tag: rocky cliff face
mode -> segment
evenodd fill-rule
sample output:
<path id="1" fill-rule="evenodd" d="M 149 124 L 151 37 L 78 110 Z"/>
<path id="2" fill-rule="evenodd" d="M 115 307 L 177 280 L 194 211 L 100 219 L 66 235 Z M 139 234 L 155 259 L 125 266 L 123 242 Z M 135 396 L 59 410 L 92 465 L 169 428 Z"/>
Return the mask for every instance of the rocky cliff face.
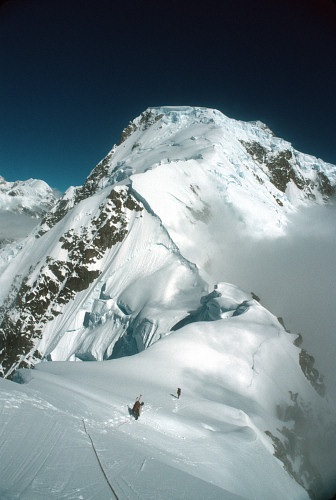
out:
<path id="1" fill-rule="evenodd" d="M 128 231 L 128 225 L 127 216 L 129 211 L 141 211 L 142 207 L 137 203 L 127 190 L 117 189 L 112 191 L 107 195 L 105 203 L 100 205 L 99 215 L 91 219 L 90 224 L 76 230 L 71 228 L 59 238 L 57 244 L 61 250 L 58 258 L 47 256 L 45 263 L 39 268 L 36 278 L 30 279 L 32 274 L 25 276 L 18 288 L 16 280 L 15 285 L 17 289 L 11 290 L 8 299 L 2 309 L 2 330 L 1 343 L 3 347 L 3 375 L 17 363 L 24 367 L 42 357 L 35 347 L 35 340 L 42 338 L 44 325 L 62 313 L 62 309 L 75 297 L 77 293 L 87 289 L 102 273 L 96 265 L 103 257 L 108 249 L 123 241 Z"/>

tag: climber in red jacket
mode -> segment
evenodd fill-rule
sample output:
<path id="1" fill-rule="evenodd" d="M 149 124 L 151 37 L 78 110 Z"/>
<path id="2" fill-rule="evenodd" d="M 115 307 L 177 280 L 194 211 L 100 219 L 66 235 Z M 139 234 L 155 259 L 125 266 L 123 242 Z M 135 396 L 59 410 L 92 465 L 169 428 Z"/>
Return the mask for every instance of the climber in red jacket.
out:
<path id="1" fill-rule="evenodd" d="M 141 404 L 139 398 L 134 404 L 132 410 L 132 414 L 136 421 L 139 417 L 141 412 L 142 406 L 144 405 L 143 401 Z"/>

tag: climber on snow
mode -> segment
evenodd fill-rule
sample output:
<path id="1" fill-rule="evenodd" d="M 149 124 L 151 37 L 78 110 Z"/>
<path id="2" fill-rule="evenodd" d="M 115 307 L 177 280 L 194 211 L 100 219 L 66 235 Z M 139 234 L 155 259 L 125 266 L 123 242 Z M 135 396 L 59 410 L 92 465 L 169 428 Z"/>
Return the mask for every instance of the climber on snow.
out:
<path id="1" fill-rule="evenodd" d="M 136 420 L 139 418 L 142 408 L 144 404 L 143 402 L 140 403 L 140 396 L 135 402 L 132 409 L 132 414 Z"/>
<path id="2" fill-rule="evenodd" d="M 181 393 L 181 388 L 178 388 L 177 391 L 177 397 L 179 400 Z"/>

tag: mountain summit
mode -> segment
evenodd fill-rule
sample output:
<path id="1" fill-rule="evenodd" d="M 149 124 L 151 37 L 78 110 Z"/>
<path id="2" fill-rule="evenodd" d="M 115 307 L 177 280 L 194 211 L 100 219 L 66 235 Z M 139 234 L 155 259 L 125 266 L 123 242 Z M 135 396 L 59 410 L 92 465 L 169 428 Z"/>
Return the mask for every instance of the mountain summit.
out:
<path id="1" fill-rule="evenodd" d="M 114 398 L 119 404 L 140 382 L 155 399 L 157 417 L 145 424 L 152 430 L 160 428 L 160 415 L 168 425 L 177 419 L 181 434 L 204 440 L 198 429 L 201 424 L 212 445 L 202 454 L 204 462 L 192 470 L 188 457 L 195 457 L 195 449 L 185 448 L 182 470 L 190 477 L 196 476 L 207 483 L 206 493 L 193 494 L 193 498 L 219 498 L 218 487 L 226 498 L 320 498 L 333 492 L 334 483 L 330 480 L 335 454 L 326 435 L 336 435 L 335 410 L 325 397 L 325 387 L 313 359 L 300 345 L 301 337 L 287 331 L 281 321 L 263 307 L 254 293 L 243 291 L 233 284 L 219 283 L 216 258 L 229 230 L 225 222 L 229 220 L 257 239 L 276 238 L 285 233 L 289 215 L 304 206 L 324 204 L 333 193 L 336 185 L 336 167 L 314 157 L 298 152 L 287 142 L 277 137 L 261 122 L 248 123 L 231 119 L 216 110 L 190 107 L 148 108 L 122 131 L 120 143 L 91 172 L 83 186 L 70 188 L 19 247 L 0 252 L 0 372 L 3 377 L 26 383 L 45 394 L 47 384 L 75 411 L 67 394 L 68 388 L 83 397 L 91 394 L 91 383 L 97 386 L 92 414 L 97 411 L 97 401 L 106 401 L 106 385 L 115 380 Z M 179 417 L 169 404 L 159 407 L 162 387 L 168 392 L 170 383 L 182 384 L 189 406 L 195 397 L 202 397 L 203 406 Z M 176 467 L 179 460 L 172 449 L 163 461 Z M 102 363 L 53 363 L 49 361 L 106 361 Z M 34 481 L 28 478 L 29 487 L 34 498 Z M 212 457 L 211 446 L 215 446 L 219 459 Z M 269 479 L 262 480 L 266 466 Z M 58 402 L 42 404 L 47 409 Z M 36 366 L 36 370 L 19 369 Z"/>

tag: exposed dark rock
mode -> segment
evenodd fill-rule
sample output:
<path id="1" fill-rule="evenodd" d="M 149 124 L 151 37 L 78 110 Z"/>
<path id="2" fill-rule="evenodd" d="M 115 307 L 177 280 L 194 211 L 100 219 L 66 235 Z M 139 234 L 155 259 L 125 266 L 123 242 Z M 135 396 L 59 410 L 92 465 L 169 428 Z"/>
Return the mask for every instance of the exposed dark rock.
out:
<path id="1" fill-rule="evenodd" d="M 303 349 L 301 349 L 299 355 L 299 363 L 302 370 L 305 376 L 309 381 L 314 388 L 321 396 L 325 396 L 325 391 L 326 389 L 323 381 L 323 377 L 314 366 L 315 362 L 314 357 L 310 355 Z M 298 334 L 293 343 L 298 348 L 302 343 L 302 335 Z M 282 325 L 286 332 L 290 333 L 290 331 L 286 328 L 282 317 L 278 317 L 278 322 Z"/>
<path id="2" fill-rule="evenodd" d="M 258 296 L 253 292 L 251 292 L 252 298 L 258 302 L 260 302 L 261 299 L 258 297 L 260 296 Z"/>
<path id="3" fill-rule="evenodd" d="M 301 174 L 294 170 L 293 166 L 289 162 L 292 158 L 292 154 L 289 150 L 285 150 L 280 152 L 275 155 L 269 156 L 266 163 L 270 173 L 270 180 L 280 191 L 285 192 L 288 183 L 292 180 L 301 191 L 305 186 L 305 182 Z"/>
<path id="4" fill-rule="evenodd" d="M 276 436 L 271 432 L 266 430 L 266 434 L 272 439 L 274 448 L 274 454 L 284 465 L 285 470 L 306 490 L 312 500 L 320 500 L 327 497 L 323 487 L 322 479 L 315 466 L 316 460 L 314 451 L 316 443 L 323 437 L 325 430 L 322 425 L 321 429 L 317 429 L 311 424 L 314 420 L 310 408 L 301 401 L 298 393 L 294 393 L 290 391 L 291 404 L 276 407 L 278 411 L 278 418 L 285 423 L 281 429 L 276 429 L 280 435 Z M 329 429 L 332 435 L 335 431 L 335 427 L 333 423 Z"/>
<path id="5" fill-rule="evenodd" d="M 128 187 L 116 190 L 112 189 L 101 209 L 99 216 L 92 219 L 91 225 L 80 229 L 76 234 L 72 228 L 59 239 L 63 250 L 67 250 L 64 260 L 57 260 L 49 257 L 39 271 L 38 276 L 32 284 L 29 280 L 30 274 L 23 280 L 18 277 L 0 312 L 0 340 L 3 348 L 0 354 L 0 361 L 2 365 L 1 375 L 4 376 L 14 368 L 33 365 L 38 357 L 34 349 L 35 340 L 40 338 L 44 325 L 62 313 L 62 307 L 75 297 L 77 293 L 86 289 L 100 276 L 100 271 L 89 269 L 89 265 L 98 261 L 104 256 L 106 250 L 124 239 L 128 231 L 127 211 L 141 211 L 143 208 L 130 193 Z"/>
<path id="6" fill-rule="evenodd" d="M 298 456 L 299 450 L 295 449 L 294 443 L 300 443 L 300 442 L 295 433 L 285 426 L 278 432 L 281 432 L 283 436 L 282 440 L 276 436 L 274 436 L 269 430 L 264 432 L 272 439 L 274 448 L 274 456 L 282 462 L 287 473 L 296 480 L 298 484 L 305 488 L 309 496 L 313 500 L 318 500 L 317 492 L 321 491 L 322 488 L 321 483 L 321 479 L 317 471 L 313 471 L 313 466 L 302 456 L 299 458 L 303 459 L 304 465 L 301 465 L 299 473 L 295 470 L 293 465 Z M 308 478 L 309 476 L 310 487 L 305 486 L 302 476 L 305 470 Z"/>
<path id="7" fill-rule="evenodd" d="M 129 123 L 126 128 L 122 131 L 121 137 L 118 145 L 122 144 L 136 129 L 137 131 L 137 129 L 136 125 L 132 122 L 129 122 Z"/>
<path id="8" fill-rule="evenodd" d="M 322 172 L 318 172 L 317 174 L 320 191 L 323 195 L 327 197 L 331 197 L 335 192 L 335 186 L 332 186 L 327 176 Z"/>
<path id="9" fill-rule="evenodd" d="M 300 347 L 300 346 L 302 343 L 303 339 L 301 334 L 298 334 L 295 340 L 294 339 L 294 344 L 296 347 Z"/>
<path id="10" fill-rule="evenodd" d="M 325 386 L 323 380 L 323 376 L 319 374 L 318 370 L 314 366 L 315 361 L 314 357 L 310 355 L 302 348 L 299 355 L 299 363 L 302 370 L 305 376 L 309 381 L 314 388 L 321 396 L 325 396 Z"/>
<path id="11" fill-rule="evenodd" d="M 121 144 L 137 130 L 145 130 L 158 121 L 163 117 L 163 114 L 156 115 L 153 111 L 147 110 L 140 115 L 139 125 L 136 125 L 132 120 L 128 125 L 122 132 L 120 140 L 119 145 Z"/>
<path id="12" fill-rule="evenodd" d="M 44 216 L 40 224 L 41 228 L 38 233 L 36 237 L 38 238 L 47 232 L 51 228 L 57 224 L 61 220 L 62 220 L 69 211 L 73 206 L 73 200 L 63 199 L 63 198 L 58 201 L 53 209 Z"/>
<path id="13" fill-rule="evenodd" d="M 279 322 L 288 334 L 289 332 L 290 334 L 290 330 L 287 329 L 285 325 L 284 321 L 282 317 L 279 317 L 277 318 Z"/>
<path id="14" fill-rule="evenodd" d="M 74 196 L 70 199 L 65 197 L 66 195 L 58 201 L 51 211 L 44 216 L 41 222 L 41 228 L 37 235 L 37 237 L 41 236 L 63 219 L 65 216 L 72 208 L 83 200 L 95 194 L 99 189 L 100 185 L 100 181 L 109 175 L 109 166 L 111 158 L 114 153 L 113 149 L 93 170 L 88 177 L 83 185 L 75 189 Z"/>
<path id="15" fill-rule="evenodd" d="M 280 199 L 275 196 L 274 197 L 274 198 L 278 205 L 282 207 L 283 205 L 283 204 Z"/>
<path id="16" fill-rule="evenodd" d="M 287 451 L 285 446 L 279 438 L 275 436 L 269 431 L 268 430 L 264 432 L 272 439 L 274 448 L 274 456 L 276 456 L 284 465 L 284 467 L 288 474 L 290 474 L 293 478 L 293 470 L 291 462 L 287 456 Z"/>
<path id="17" fill-rule="evenodd" d="M 297 163 L 296 159 L 290 150 L 283 150 L 279 152 L 275 152 L 268 150 L 256 141 L 247 142 L 245 141 L 240 141 L 250 156 L 263 167 L 267 168 L 269 179 L 280 192 L 285 192 L 288 184 L 292 180 L 299 190 L 303 190 L 308 198 L 315 198 L 313 191 L 314 187 L 314 183 L 309 179 L 304 178 Z M 321 192 L 326 196 L 330 196 L 334 193 L 334 189 L 331 185 L 329 180 L 325 174 L 321 173 L 317 173 L 318 179 L 318 185 Z M 279 198 L 274 197 L 279 206 L 284 206 Z M 262 179 L 254 172 L 253 173 L 260 183 L 263 183 Z"/>
<path id="18" fill-rule="evenodd" d="M 109 165 L 112 157 L 114 153 L 114 149 L 102 160 L 98 164 L 90 174 L 86 180 L 83 186 L 82 186 L 76 190 L 75 203 L 76 204 L 85 199 L 91 196 L 97 192 L 99 188 L 99 184 L 102 179 L 108 177 L 109 173 Z"/>
<path id="19" fill-rule="evenodd" d="M 264 183 L 263 179 L 259 176 L 253 171 L 252 172 L 252 173 L 257 180 L 262 186 Z"/>
<path id="20" fill-rule="evenodd" d="M 262 145 L 255 141 L 249 142 L 247 142 L 242 140 L 241 143 L 245 148 L 248 153 L 249 153 L 251 157 L 259 163 L 262 164 L 266 161 L 267 155 L 267 151 Z"/>

